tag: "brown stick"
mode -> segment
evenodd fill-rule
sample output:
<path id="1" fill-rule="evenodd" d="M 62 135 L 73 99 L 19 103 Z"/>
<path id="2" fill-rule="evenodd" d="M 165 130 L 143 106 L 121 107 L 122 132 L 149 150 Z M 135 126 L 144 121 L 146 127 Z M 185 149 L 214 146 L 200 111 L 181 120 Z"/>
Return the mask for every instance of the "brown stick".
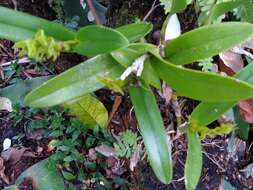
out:
<path id="1" fill-rule="evenodd" d="M 156 1 L 158 0 L 154 0 L 150 10 L 149 9 L 148 13 L 144 16 L 143 21 L 146 21 L 148 18 L 152 13 L 159 5 L 158 3 L 156 6 Z"/>
<path id="2" fill-rule="evenodd" d="M 95 18 L 96 23 L 97 25 L 101 25 L 101 22 L 96 12 L 96 9 L 95 8 L 92 0 L 87 0 L 87 3 L 90 10 Z"/>

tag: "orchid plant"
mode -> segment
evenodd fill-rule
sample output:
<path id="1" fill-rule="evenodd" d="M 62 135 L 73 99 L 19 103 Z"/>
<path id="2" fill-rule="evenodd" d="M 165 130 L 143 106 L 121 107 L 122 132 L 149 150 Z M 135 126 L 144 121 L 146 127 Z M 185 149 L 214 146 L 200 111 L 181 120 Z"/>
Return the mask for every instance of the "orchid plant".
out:
<path id="1" fill-rule="evenodd" d="M 185 183 L 187 190 L 193 190 L 198 183 L 201 172 L 202 165 L 201 138 L 230 133 L 234 127 L 230 125 L 223 125 L 214 129 L 210 129 L 206 126 L 239 101 L 253 97 L 253 86 L 249 76 L 253 73 L 253 66 L 249 65 L 234 77 L 223 76 L 213 73 L 205 72 L 184 68 L 183 65 L 214 56 L 243 42 L 253 36 L 253 24 L 241 22 L 230 22 L 210 25 L 198 28 L 181 35 L 170 31 L 170 23 L 177 22 L 177 15 L 170 14 L 166 23 L 166 29 L 164 39 L 160 47 L 147 43 L 141 42 L 144 37 L 152 31 L 152 24 L 144 22 L 139 22 L 127 25 L 114 29 L 101 26 L 87 26 L 75 31 L 70 30 L 58 24 L 20 12 L 0 7 L 0 38 L 16 41 L 15 47 L 22 49 L 20 55 L 27 55 L 39 62 L 49 58 L 56 59 L 60 52 L 74 52 L 88 57 L 89 59 L 51 79 L 29 93 L 25 99 L 26 105 L 38 108 L 50 107 L 60 104 L 67 108 L 72 115 L 76 115 L 92 129 L 96 124 L 106 128 L 107 118 L 105 106 L 90 94 L 99 89 L 106 87 L 117 92 L 129 92 L 134 108 L 141 134 L 143 138 L 150 164 L 155 174 L 160 181 L 166 184 L 171 182 L 173 173 L 171 153 L 171 142 L 169 137 L 166 133 L 162 118 L 151 87 L 161 89 L 161 80 L 168 84 L 178 95 L 188 97 L 202 102 L 193 112 L 184 130 L 187 136 L 188 144 L 187 158 L 185 168 Z M 172 14 L 182 9 L 178 8 L 172 11 Z M 184 8 L 187 4 L 182 4 Z"/>

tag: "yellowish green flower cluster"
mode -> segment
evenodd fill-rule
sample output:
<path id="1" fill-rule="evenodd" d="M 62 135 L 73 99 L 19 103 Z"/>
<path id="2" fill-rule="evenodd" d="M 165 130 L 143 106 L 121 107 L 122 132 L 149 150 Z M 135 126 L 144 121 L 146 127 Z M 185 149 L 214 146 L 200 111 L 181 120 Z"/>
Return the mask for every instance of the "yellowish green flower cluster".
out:
<path id="1" fill-rule="evenodd" d="M 225 123 L 227 124 L 222 124 L 219 126 L 215 128 L 211 129 L 205 126 L 201 126 L 193 125 L 190 126 L 190 130 L 199 134 L 201 139 L 203 139 L 207 137 L 208 136 L 212 138 L 213 138 L 219 135 L 223 135 L 228 134 L 232 132 L 234 128 L 234 125 L 230 123 Z"/>
<path id="2" fill-rule="evenodd" d="M 21 50 L 19 54 L 20 58 L 26 55 L 31 58 L 35 59 L 37 61 L 43 61 L 47 59 L 49 59 L 56 60 L 58 56 L 59 56 L 62 51 L 67 52 L 71 50 L 72 46 L 77 44 L 79 42 L 76 40 L 72 40 L 61 42 L 62 41 L 57 41 L 52 37 L 46 36 L 43 30 L 39 30 L 32 39 L 25 40 L 15 43 L 14 48 L 20 48 Z"/>

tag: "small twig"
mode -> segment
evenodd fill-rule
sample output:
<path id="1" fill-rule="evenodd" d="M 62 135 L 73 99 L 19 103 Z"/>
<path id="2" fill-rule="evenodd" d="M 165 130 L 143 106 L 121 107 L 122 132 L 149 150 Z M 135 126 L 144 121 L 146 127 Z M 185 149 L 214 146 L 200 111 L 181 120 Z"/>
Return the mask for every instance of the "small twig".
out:
<path id="1" fill-rule="evenodd" d="M 159 4 L 156 5 L 157 0 L 154 0 L 153 4 L 152 4 L 151 8 L 145 16 L 144 15 L 143 21 L 146 21 L 148 18 L 152 13 L 159 5 Z"/>
<path id="2" fill-rule="evenodd" d="M 23 57 L 25 58 L 10 61 L 5 63 L 1 64 L 1 66 L 8 66 L 15 62 L 17 62 L 17 64 L 29 63 L 30 61 L 31 60 L 27 57 Z"/>
<path id="3" fill-rule="evenodd" d="M 116 97 L 113 104 L 112 110 L 109 117 L 107 124 L 107 128 L 110 123 L 115 114 L 118 110 L 118 109 L 122 102 L 122 97 L 120 96 L 116 96 Z"/>
<path id="4" fill-rule="evenodd" d="M 207 152 L 203 151 L 203 152 L 207 158 L 213 162 L 216 166 L 222 170 L 223 173 L 225 170 L 218 162 L 219 161 L 215 160 L 209 156 Z"/>
<path id="5" fill-rule="evenodd" d="M 96 12 L 96 10 L 92 1 L 93 0 L 87 0 L 87 4 L 88 4 L 90 10 L 95 18 L 96 24 L 98 25 L 102 25 L 100 20 Z"/>

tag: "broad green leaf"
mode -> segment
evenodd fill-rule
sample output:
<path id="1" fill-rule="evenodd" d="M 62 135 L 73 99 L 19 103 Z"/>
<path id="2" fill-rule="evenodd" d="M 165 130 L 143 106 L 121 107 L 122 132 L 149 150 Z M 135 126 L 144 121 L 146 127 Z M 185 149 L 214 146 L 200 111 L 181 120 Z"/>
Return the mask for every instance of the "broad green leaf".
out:
<path id="1" fill-rule="evenodd" d="M 253 24 L 237 22 L 226 22 L 228 23 L 217 24 L 201 27 L 186 33 L 168 43 L 165 48 L 165 59 L 169 61 L 174 64 L 186 64 L 213 56 L 228 49 L 232 48 L 237 45 L 245 41 L 253 35 Z"/>
<path id="2" fill-rule="evenodd" d="M 154 96 L 150 89 L 146 89 L 142 87 L 130 87 L 130 97 L 133 104 L 135 112 L 139 126 L 142 135 L 149 159 L 152 168 L 159 180 L 166 184 L 170 183 L 172 176 L 172 168 L 171 149 L 169 140 L 164 127 L 162 118 Z"/>
<path id="3" fill-rule="evenodd" d="M 245 140 L 246 141 L 248 140 L 249 130 L 250 124 L 246 122 L 242 119 L 237 107 L 235 107 L 233 108 L 234 118 L 235 122 L 238 129 L 238 133 L 241 139 Z"/>
<path id="4" fill-rule="evenodd" d="M 243 0 L 240 7 L 237 8 L 235 12 L 236 15 L 241 21 L 250 22 L 252 23 L 253 21 L 253 4 L 252 0 Z"/>
<path id="5" fill-rule="evenodd" d="M 188 130 L 187 133 L 188 147 L 187 151 L 187 155 L 185 167 L 185 185 L 187 190 L 195 190 L 200 178 L 202 167 L 202 153 L 201 142 L 199 137 L 198 134 L 192 132 Z"/>
<path id="6" fill-rule="evenodd" d="M 111 53 L 112 57 L 119 63 L 126 68 L 132 65 L 135 59 L 136 59 L 144 54 L 146 54 L 150 52 L 153 52 L 159 54 L 158 50 L 154 45 L 141 43 L 137 43 L 135 44 L 131 44 L 127 47 L 114 51 Z M 160 80 L 150 63 L 149 59 L 146 59 L 145 63 L 144 64 L 144 69 L 141 78 L 142 79 L 148 84 L 149 84 L 159 89 L 160 89 Z"/>
<path id="7" fill-rule="evenodd" d="M 88 127 L 90 128 L 94 128 L 97 124 L 101 126 L 102 127 L 106 127 L 107 122 L 108 118 L 108 113 L 106 109 L 102 103 L 90 94 L 89 94 L 84 95 L 84 96 L 76 98 L 72 100 L 68 101 L 64 104 L 64 108 L 68 110 L 70 115 L 74 116 L 80 121 Z"/>
<path id="8" fill-rule="evenodd" d="M 144 37 L 152 31 L 153 27 L 154 26 L 150 23 L 142 22 L 137 22 L 139 23 L 134 23 L 122 26 L 117 28 L 116 30 L 123 34 L 130 42 L 135 42 L 139 40 Z"/>
<path id="9" fill-rule="evenodd" d="M 30 30 L 14 26 L 8 24 L 4 24 L 0 23 L 0 39 L 7 39 L 15 42 L 32 38 L 35 34 L 35 31 Z"/>
<path id="10" fill-rule="evenodd" d="M 253 97 L 253 86 L 247 83 L 231 77 L 223 76 L 217 74 L 193 70 L 174 65 L 160 58 L 152 57 L 151 62 L 153 67 L 156 71 L 159 77 L 167 83 L 181 95 L 189 97 L 193 99 L 205 101 L 210 102 L 224 102 L 237 101 L 243 99 L 247 99 Z"/>
<path id="11" fill-rule="evenodd" d="M 143 72 L 141 76 L 141 79 L 147 84 L 151 85 L 156 88 L 159 89 L 161 89 L 161 85 L 160 80 L 157 74 L 153 68 L 151 64 L 151 63 L 149 58 L 145 60 L 144 64 L 144 68 Z"/>
<path id="12" fill-rule="evenodd" d="M 101 88 L 104 86 L 97 78 L 98 77 L 108 76 L 113 79 L 118 79 L 125 69 L 120 65 L 109 55 L 99 55 L 80 64 L 70 69 L 50 80 L 45 83 L 28 94 L 25 99 L 25 103 L 30 106 L 35 107 L 47 107 L 52 106 L 63 103 L 70 100 L 88 93 L 92 92 Z"/>
<path id="13" fill-rule="evenodd" d="M 80 54 L 89 56 L 93 56 L 98 54 L 107 53 L 108 53 L 112 51 L 123 47 L 128 45 L 130 43 L 129 42 L 125 36 L 116 30 L 109 28 L 101 26 L 97 26 L 93 25 L 94 26 L 89 26 L 81 28 L 78 32 L 77 34 L 77 38 L 80 42 L 79 44 L 74 47 L 74 52 L 75 51 Z"/>
<path id="14" fill-rule="evenodd" d="M 121 81 L 123 80 L 118 79 L 120 80 L 114 80 L 109 77 L 105 76 L 101 76 L 103 77 L 97 77 L 98 80 L 108 88 L 111 90 L 114 90 L 112 91 L 122 94 L 120 95 L 124 95 L 124 92 L 122 88 L 127 84 L 127 80 Z"/>
<path id="15" fill-rule="evenodd" d="M 182 11 L 186 8 L 187 4 L 187 0 L 172 0 L 172 4 L 170 13 L 172 14 L 177 13 Z"/>
<path id="16" fill-rule="evenodd" d="M 0 96 L 8 97 L 11 101 L 13 105 L 19 103 L 23 103 L 24 98 L 26 94 L 27 94 L 33 89 L 37 87 L 51 78 L 50 76 L 46 76 L 44 77 L 39 77 L 27 80 L 19 80 L 14 84 L 5 88 L 1 89 L 0 90 Z"/>
<path id="17" fill-rule="evenodd" d="M 49 168 L 49 158 L 39 162 L 25 170 L 17 179 L 14 185 L 9 188 L 5 188 L 8 189 L 18 189 L 17 187 L 24 181 L 22 180 L 28 179 L 32 180 L 34 187 L 34 189 L 39 190 L 48 190 L 52 189 L 63 190 L 65 189 L 65 187 L 63 179 L 55 166 L 55 168 Z"/>
<path id="18" fill-rule="evenodd" d="M 235 106 L 237 102 L 235 101 L 233 102 L 201 102 L 194 110 L 191 115 L 190 122 L 200 126 L 204 126 L 209 124 L 217 119 L 224 113 L 228 110 Z M 253 64 L 251 63 L 244 68 L 239 71 L 234 77 L 244 81 L 245 81 L 251 84 L 253 84 L 253 74 L 252 76 L 253 70 Z"/>
<path id="19" fill-rule="evenodd" d="M 54 22 L 53 22 L 37 17 L 21 12 L 13 10 L 8 8 L 2 7 L 0 5 L 0 23 L 3 24 L 9 25 L 13 27 L 19 27 L 25 30 L 31 31 L 35 32 L 40 29 L 43 29 L 48 36 L 51 36 L 58 40 L 63 40 L 61 41 L 67 40 L 71 40 L 75 38 L 75 33 L 67 29 L 63 26 Z M 17 32 L 12 31 L 13 35 Z M 8 31 L 8 27 L 4 30 Z M 22 34 L 23 36 L 23 33 L 19 34 L 21 35 Z M 1 26 L 0 30 L 2 30 Z M 7 35 L 9 34 L 4 34 Z M 16 37 L 11 37 L 14 38 Z"/>
<path id="20" fill-rule="evenodd" d="M 192 0 L 160 0 L 161 5 L 164 6 L 165 13 L 167 14 L 169 12 L 173 14 L 174 13 L 182 11 L 186 8 L 186 6 L 192 2 Z"/>
<path id="21" fill-rule="evenodd" d="M 193 123 L 199 126 L 205 126 L 211 123 L 217 119 L 224 113 L 231 108 L 236 105 L 236 102 L 201 102 L 193 111 L 191 115 L 190 122 L 191 123 Z"/>
<path id="22" fill-rule="evenodd" d="M 238 1 L 233 1 L 223 2 L 216 4 L 213 6 L 210 12 L 205 19 L 204 23 L 207 24 L 211 24 L 212 21 L 217 19 L 220 16 L 226 13 L 227 12 L 232 10 L 236 8 L 241 5 L 244 0 L 236 0 Z"/>

